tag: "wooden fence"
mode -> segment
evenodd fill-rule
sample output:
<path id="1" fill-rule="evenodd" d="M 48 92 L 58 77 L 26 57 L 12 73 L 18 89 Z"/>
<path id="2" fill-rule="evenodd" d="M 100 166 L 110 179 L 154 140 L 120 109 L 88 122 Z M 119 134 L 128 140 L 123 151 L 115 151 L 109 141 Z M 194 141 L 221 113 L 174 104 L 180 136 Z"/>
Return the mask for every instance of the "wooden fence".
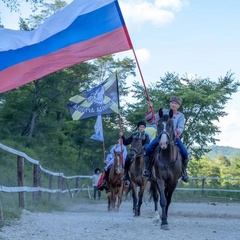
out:
<path id="1" fill-rule="evenodd" d="M 0 185 L 0 192 L 14 193 L 12 192 L 18 193 L 18 200 L 20 208 L 25 208 L 25 192 L 32 192 L 32 201 L 37 202 L 41 199 L 41 193 L 46 191 L 49 195 L 48 198 L 51 199 L 54 193 L 59 200 L 62 194 L 68 192 L 70 197 L 73 197 L 75 192 L 75 196 L 82 190 L 87 190 L 89 194 L 89 191 L 93 189 L 88 186 L 90 185 L 84 186 L 84 183 L 80 188 L 79 183 L 80 179 L 91 179 L 92 176 L 79 175 L 73 176 L 66 176 L 62 173 L 53 172 L 43 168 L 38 160 L 33 159 L 24 153 L 4 145 L 0 143 L 0 149 L 1 149 L 10 153 L 16 155 L 17 165 L 16 175 L 18 180 L 18 187 L 12 187 Z M 200 187 L 196 188 L 191 187 L 191 183 L 188 187 L 182 187 L 181 181 L 177 190 L 198 191 L 216 191 L 233 192 L 240 193 L 240 187 L 234 190 L 232 189 L 206 188 L 206 183 L 209 179 L 214 180 L 227 180 L 232 181 L 232 180 L 240 182 L 240 178 L 228 178 L 200 177 L 194 177 L 189 179 L 192 181 L 201 181 Z M 24 180 L 25 172 L 25 160 L 33 164 L 33 181 L 31 187 L 25 185 L 25 178 Z M 48 176 L 48 188 L 42 187 L 42 183 L 41 179 L 42 173 L 46 173 Z M 74 179 L 75 181 L 75 187 L 73 188 L 68 185 L 67 180 Z M 54 178 L 57 178 L 57 189 L 53 189 L 53 184 Z M 0 202 L 0 222 L 2 219 L 2 207 Z"/>
<path id="2" fill-rule="evenodd" d="M 0 185 L 0 192 L 13 193 L 18 193 L 18 200 L 20 208 L 25 208 L 25 196 L 26 192 L 32 192 L 32 202 L 38 202 L 41 198 L 41 193 L 44 192 L 49 193 L 48 198 L 51 199 L 54 193 L 57 199 L 61 198 L 61 195 L 65 193 L 69 193 L 69 197 L 73 197 L 74 191 L 77 195 L 81 190 L 87 190 L 89 193 L 90 189 L 89 185 L 83 184 L 80 188 L 79 181 L 81 179 L 91 179 L 93 176 L 85 176 L 81 175 L 71 176 L 65 176 L 64 173 L 53 172 L 43 168 L 39 161 L 34 159 L 30 157 L 24 153 L 17 150 L 4 145 L 0 143 L 0 149 L 10 153 L 16 155 L 17 167 L 16 171 L 16 175 L 18 186 L 12 187 Z M 33 165 L 33 179 L 32 186 L 25 186 L 25 160 L 29 162 Z M 43 172 L 48 175 L 48 187 L 46 188 L 42 187 L 42 176 Z M 70 188 L 67 182 L 70 178 L 75 180 L 75 188 Z M 0 222 L 2 219 L 2 207 L 0 201 Z M 53 189 L 53 182 L 57 180 L 57 189 Z"/>

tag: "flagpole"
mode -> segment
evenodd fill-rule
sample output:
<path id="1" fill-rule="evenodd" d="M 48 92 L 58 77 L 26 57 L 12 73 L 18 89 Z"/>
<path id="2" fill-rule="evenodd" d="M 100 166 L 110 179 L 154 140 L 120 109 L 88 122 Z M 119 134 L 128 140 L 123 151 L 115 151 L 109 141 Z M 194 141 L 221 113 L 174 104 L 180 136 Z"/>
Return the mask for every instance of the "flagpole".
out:
<path id="1" fill-rule="evenodd" d="M 136 55 L 135 50 L 131 41 L 130 35 L 127 28 L 126 23 L 125 25 L 125 29 L 124 27 L 125 34 L 127 38 L 129 45 L 133 51 L 133 52 L 137 65 L 141 78 L 144 88 L 147 98 L 148 102 L 150 102 L 150 99 L 148 91 L 143 77 L 142 71 L 141 71 L 139 63 Z M 154 111 L 151 105 L 149 107 L 153 115 L 153 118 L 156 124 L 157 124 L 157 122 L 155 116 Z M 120 9 L 119 5 L 118 6 Z"/>
<path id="2" fill-rule="evenodd" d="M 122 125 L 121 121 L 120 108 L 120 100 L 118 96 L 118 116 L 119 128 L 119 132 L 122 132 Z M 116 76 L 117 88 L 117 93 L 119 97 L 118 79 L 117 76 L 117 70 L 116 72 Z M 123 157 L 123 152 L 122 149 L 123 151 L 122 145 L 123 145 L 121 140 L 121 148 L 122 155 Z M 122 136 L 120 136 L 120 139 L 122 139 Z"/>
<path id="3" fill-rule="evenodd" d="M 103 137 L 103 144 L 102 142 L 103 150 L 103 162 L 105 163 L 106 156 L 105 151 L 105 142 Z M 103 123 L 102 125 L 102 133 L 103 131 Z M 101 120 L 102 122 L 102 117 Z M 104 137 L 104 134 L 103 135 Z"/>
<path id="4" fill-rule="evenodd" d="M 103 162 L 105 163 L 106 156 L 105 153 L 105 141 L 103 141 Z"/>
<path id="5" fill-rule="evenodd" d="M 133 52 L 137 65 L 142 81 L 144 88 L 147 98 L 148 102 L 150 102 L 150 99 L 148 91 L 144 80 L 142 72 L 140 68 L 140 67 L 135 51 L 134 47 L 132 47 Z M 149 107 L 153 115 L 153 118 L 156 124 L 157 124 L 156 118 L 154 112 L 152 105 L 149 105 Z"/>

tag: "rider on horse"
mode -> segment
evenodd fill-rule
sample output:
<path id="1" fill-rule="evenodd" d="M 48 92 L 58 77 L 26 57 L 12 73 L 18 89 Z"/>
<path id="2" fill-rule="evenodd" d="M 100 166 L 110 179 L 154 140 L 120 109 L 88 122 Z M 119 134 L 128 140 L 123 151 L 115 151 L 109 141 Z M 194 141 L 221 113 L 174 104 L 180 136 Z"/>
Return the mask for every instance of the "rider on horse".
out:
<path id="1" fill-rule="evenodd" d="M 146 124 L 144 121 L 141 121 L 137 123 L 138 132 L 133 133 L 130 137 L 126 139 L 123 135 L 122 131 L 121 133 L 120 131 L 120 136 L 122 136 L 124 146 L 125 144 L 126 146 L 131 144 L 135 136 L 136 136 L 142 139 L 142 144 L 144 152 L 147 146 L 150 142 L 150 140 L 149 135 L 145 132 Z M 125 160 L 124 171 L 124 183 L 127 187 L 130 185 L 129 176 L 128 172 L 131 164 L 131 159 L 129 155 L 128 154 Z"/>
<path id="2" fill-rule="evenodd" d="M 182 104 L 182 100 L 181 98 L 176 96 L 172 96 L 170 99 L 170 107 L 173 111 L 173 118 L 174 126 L 176 141 L 176 145 L 178 146 L 183 157 L 183 162 L 182 179 L 184 182 L 188 182 L 188 176 L 186 170 L 189 159 L 188 152 L 185 146 L 180 139 L 180 136 L 184 130 L 185 120 L 183 113 L 179 112 L 178 109 L 181 105 Z M 146 168 L 144 171 L 142 176 L 145 177 L 150 178 L 151 176 L 151 165 L 150 156 L 158 145 L 159 140 L 157 136 L 148 146 L 146 149 L 145 162 Z M 152 104 L 153 103 L 149 102 L 149 108 L 148 112 L 145 113 L 145 117 L 148 122 L 150 123 L 154 123 L 154 118 L 151 110 Z M 155 114 L 155 119 L 157 122 L 159 118 L 158 114 Z"/>
<path id="3" fill-rule="evenodd" d="M 114 150 L 120 152 L 123 150 L 123 159 L 125 159 L 127 155 L 127 151 L 126 146 L 125 147 L 122 143 L 122 139 L 120 138 L 119 137 L 118 144 L 116 144 L 111 148 L 110 152 L 107 156 L 105 161 L 106 165 L 104 168 L 105 172 L 104 178 L 102 184 L 101 182 L 101 187 L 106 187 L 107 185 L 108 178 L 110 170 L 110 169 L 114 161 Z"/>

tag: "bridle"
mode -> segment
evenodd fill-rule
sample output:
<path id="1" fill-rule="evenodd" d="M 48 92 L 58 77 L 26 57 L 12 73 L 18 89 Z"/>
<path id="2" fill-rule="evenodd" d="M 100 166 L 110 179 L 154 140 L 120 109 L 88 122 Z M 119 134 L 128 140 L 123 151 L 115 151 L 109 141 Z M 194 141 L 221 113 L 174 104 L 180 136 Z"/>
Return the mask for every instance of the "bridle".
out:
<path id="1" fill-rule="evenodd" d="M 169 132 L 166 130 L 167 122 L 162 121 L 164 122 L 162 122 L 163 128 L 163 129 L 159 134 L 159 143 L 160 147 L 164 149 L 166 148 L 168 144 L 174 145 L 175 142 L 173 136 L 173 129 L 171 129 L 171 132 Z M 159 123 L 158 127 L 160 125 Z M 165 144 L 160 144 L 163 143 Z"/>
<path id="2" fill-rule="evenodd" d="M 137 137 L 134 137 L 131 145 L 130 151 L 130 155 L 131 159 L 135 159 L 137 157 L 142 156 L 143 152 L 142 145 L 142 139 Z"/>
<path id="3" fill-rule="evenodd" d="M 122 162 L 122 154 L 121 156 L 122 152 L 115 152 L 115 158 L 114 162 L 115 160 L 116 162 L 115 170 L 116 174 L 120 174 L 121 173 L 123 169 Z"/>
<path id="4" fill-rule="evenodd" d="M 167 114 L 163 115 L 159 114 L 160 118 L 158 126 L 158 131 L 160 127 L 163 126 L 163 130 L 158 134 L 159 140 L 159 146 L 161 150 L 159 151 L 161 152 L 165 151 L 168 147 L 170 145 L 174 146 L 175 144 L 174 126 L 173 124 L 172 117 L 173 113 L 171 110 L 168 116 Z M 165 169 L 167 169 L 175 165 L 176 162 L 178 158 L 179 151 L 176 152 L 176 157 L 174 157 L 174 161 L 170 162 L 167 162 L 165 161 L 161 158 L 159 158 L 159 161 L 164 165 Z"/>
<path id="5" fill-rule="evenodd" d="M 163 126 L 163 130 L 159 133 L 158 133 L 159 143 L 161 149 L 166 149 L 169 144 L 172 145 L 176 144 L 175 143 L 175 141 L 174 132 L 172 118 L 171 120 L 173 113 L 171 109 L 169 114 L 166 114 L 164 116 L 162 110 L 159 110 L 159 115 L 160 119 L 158 123 L 158 132 L 159 130 L 161 126 Z M 168 127 L 169 129 L 166 128 Z"/>

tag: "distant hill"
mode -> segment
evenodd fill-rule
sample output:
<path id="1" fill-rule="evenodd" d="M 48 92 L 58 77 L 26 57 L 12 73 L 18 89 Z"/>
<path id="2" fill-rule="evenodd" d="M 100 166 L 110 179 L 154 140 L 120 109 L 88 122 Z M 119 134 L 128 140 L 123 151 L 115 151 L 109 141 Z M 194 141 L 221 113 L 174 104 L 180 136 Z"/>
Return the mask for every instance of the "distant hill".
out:
<path id="1" fill-rule="evenodd" d="M 223 155 L 227 157 L 227 158 L 236 157 L 240 157 L 240 148 L 236 148 L 225 146 L 218 146 L 212 145 L 214 146 L 209 146 L 212 150 L 208 153 L 206 154 L 211 158 L 212 158 L 216 156 L 217 155 Z"/>

